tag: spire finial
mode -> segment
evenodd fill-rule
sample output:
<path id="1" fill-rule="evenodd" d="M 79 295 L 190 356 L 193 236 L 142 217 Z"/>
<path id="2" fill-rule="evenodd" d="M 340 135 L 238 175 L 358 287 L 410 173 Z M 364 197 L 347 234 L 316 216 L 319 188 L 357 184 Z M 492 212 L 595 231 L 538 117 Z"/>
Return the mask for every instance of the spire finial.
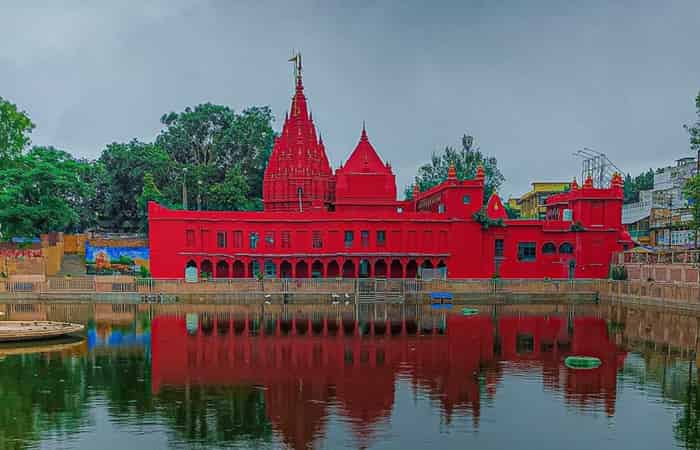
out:
<path id="1" fill-rule="evenodd" d="M 297 86 L 300 87 L 302 83 L 301 81 L 302 77 L 302 57 L 301 52 L 296 52 L 288 61 L 294 63 L 294 69 L 296 81 Z"/>
<path id="2" fill-rule="evenodd" d="M 362 129 L 361 140 L 368 140 L 367 134 L 366 131 L 365 121 L 363 119 Z"/>

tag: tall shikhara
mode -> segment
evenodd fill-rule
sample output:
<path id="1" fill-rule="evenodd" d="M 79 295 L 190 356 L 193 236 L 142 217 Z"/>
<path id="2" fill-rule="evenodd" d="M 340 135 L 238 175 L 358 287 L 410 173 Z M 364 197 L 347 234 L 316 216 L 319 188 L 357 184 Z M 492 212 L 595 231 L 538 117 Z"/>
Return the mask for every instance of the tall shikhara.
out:
<path id="1" fill-rule="evenodd" d="M 301 67 L 301 56 L 297 55 L 293 58 L 296 64 L 296 90 L 292 100 L 290 112 L 286 115 L 281 134 L 275 140 L 272 152 L 264 175 L 263 194 L 264 210 L 271 211 L 300 212 L 325 209 L 333 201 L 331 184 L 332 172 L 322 139 L 318 137 L 313 120 L 309 112 L 302 82 Z"/>

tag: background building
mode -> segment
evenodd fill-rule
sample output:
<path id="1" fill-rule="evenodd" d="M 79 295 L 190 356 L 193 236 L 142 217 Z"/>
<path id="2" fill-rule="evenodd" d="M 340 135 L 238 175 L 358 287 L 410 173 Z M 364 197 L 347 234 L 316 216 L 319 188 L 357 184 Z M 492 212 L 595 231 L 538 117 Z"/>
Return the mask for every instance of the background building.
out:
<path id="1" fill-rule="evenodd" d="M 524 194 L 517 202 L 520 209 L 521 218 L 535 218 L 544 219 L 546 211 L 546 200 L 552 195 L 564 192 L 570 189 L 571 183 L 567 182 L 532 182 L 532 190 Z"/>
<path id="2" fill-rule="evenodd" d="M 695 246 L 695 231 L 691 229 L 692 216 L 688 202 L 683 193 L 683 187 L 688 180 L 697 173 L 697 158 L 688 157 L 677 160 L 675 165 L 659 169 L 654 173 L 654 185 L 652 189 L 640 192 L 640 201 L 622 206 L 622 222 L 627 226 L 631 236 L 637 243 L 655 246 L 666 246 L 690 248 Z"/>

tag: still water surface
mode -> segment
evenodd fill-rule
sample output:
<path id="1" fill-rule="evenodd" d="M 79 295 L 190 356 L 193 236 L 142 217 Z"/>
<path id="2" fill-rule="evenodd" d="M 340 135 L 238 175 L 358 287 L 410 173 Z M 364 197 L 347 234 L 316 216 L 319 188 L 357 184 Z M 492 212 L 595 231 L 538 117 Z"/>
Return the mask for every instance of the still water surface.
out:
<path id="1" fill-rule="evenodd" d="M 70 320 L 89 325 L 85 336 L 24 346 L 0 346 L 0 449 L 46 448 L 87 449 L 227 448 L 528 449 L 663 449 L 700 447 L 700 393 L 694 353 L 699 321 L 695 317 L 616 306 L 517 306 L 492 308 L 475 317 L 451 316 L 447 313 L 398 311 L 388 333 L 380 320 L 373 328 L 360 316 L 361 333 L 352 331 L 355 317 L 345 314 L 347 330 L 322 325 L 321 315 L 307 312 L 262 315 L 245 323 L 233 307 L 179 307 L 111 305 L 3 305 L 6 319 L 41 319 Z M 599 369 L 585 371 L 566 369 L 562 360 L 569 354 L 594 354 L 604 362 Z"/>

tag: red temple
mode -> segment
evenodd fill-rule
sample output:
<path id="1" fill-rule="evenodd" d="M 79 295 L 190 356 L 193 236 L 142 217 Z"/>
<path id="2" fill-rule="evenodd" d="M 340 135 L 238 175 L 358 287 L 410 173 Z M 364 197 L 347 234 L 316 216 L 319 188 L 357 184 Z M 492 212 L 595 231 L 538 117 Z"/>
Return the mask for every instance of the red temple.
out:
<path id="1" fill-rule="evenodd" d="M 421 268 L 444 268 L 449 278 L 489 278 L 496 274 L 506 278 L 607 278 L 612 254 L 633 244 L 621 222 L 623 188 L 621 176 L 615 175 L 608 189 L 596 189 L 589 178 L 581 188 L 574 182 L 570 191 L 548 198 L 546 220 L 509 220 L 500 198 L 494 194 L 483 209 L 484 173 L 480 167 L 474 179 L 460 181 L 451 167 L 447 181 L 424 192 L 415 189 L 413 200 L 397 201 L 395 176 L 389 163 L 382 160 L 371 143 L 364 126 L 358 143 L 346 162 L 333 172 L 307 106 L 298 58 L 296 90 L 280 135 L 276 138 L 264 177 L 263 192 L 264 212 L 193 211 L 171 210 L 154 203 L 149 204 L 149 231 L 152 276 L 158 278 L 184 278 L 185 267 L 194 267 L 217 278 L 255 277 L 259 272 L 268 277 L 298 278 L 317 277 L 372 277 L 415 278 Z M 489 220 L 474 218 L 478 211 L 484 211 Z"/>

